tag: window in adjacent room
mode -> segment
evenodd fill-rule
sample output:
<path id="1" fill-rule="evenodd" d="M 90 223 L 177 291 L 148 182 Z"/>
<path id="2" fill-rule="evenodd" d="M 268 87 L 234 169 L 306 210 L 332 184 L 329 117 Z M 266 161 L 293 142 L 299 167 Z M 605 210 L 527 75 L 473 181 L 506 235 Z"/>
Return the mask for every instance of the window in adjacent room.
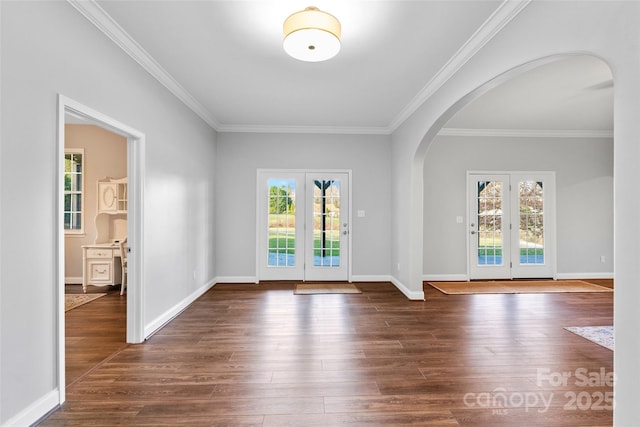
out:
<path id="1" fill-rule="evenodd" d="M 70 234 L 81 234 L 84 232 L 83 225 L 83 191 L 84 187 L 83 183 L 84 179 L 83 169 L 84 153 L 84 149 L 65 149 L 64 180 L 64 225 L 65 233 Z"/>

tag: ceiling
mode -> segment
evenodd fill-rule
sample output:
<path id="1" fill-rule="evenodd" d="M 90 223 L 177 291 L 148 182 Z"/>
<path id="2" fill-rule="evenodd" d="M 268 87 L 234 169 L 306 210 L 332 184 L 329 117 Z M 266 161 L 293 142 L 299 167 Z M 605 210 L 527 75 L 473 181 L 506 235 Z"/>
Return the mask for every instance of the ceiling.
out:
<path id="1" fill-rule="evenodd" d="M 214 128 L 221 131 L 294 131 L 360 133 L 391 133 L 479 48 L 499 29 L 523 8 L 526 2 L 428 0 L 420 1 L 342 1 L 319 0 L 312 4 L 333 14 L 342 22 L 342 51 L 331 60 L 319 63 L 301 62 L 287 56 L 282 49 L 282 23 L 287 16 L 310 5 L 307 0 L 269 1 L 165 0 L 84 2 L 69 0 L 72 5 L 82 12 Z M 447 126 L 462 129 L 565 129 L 610 130 L 612 126 L 612 101 L 611 72 L 600 61 L 583 57 L 544 65 L 496 88 L 461 111 Z"/>

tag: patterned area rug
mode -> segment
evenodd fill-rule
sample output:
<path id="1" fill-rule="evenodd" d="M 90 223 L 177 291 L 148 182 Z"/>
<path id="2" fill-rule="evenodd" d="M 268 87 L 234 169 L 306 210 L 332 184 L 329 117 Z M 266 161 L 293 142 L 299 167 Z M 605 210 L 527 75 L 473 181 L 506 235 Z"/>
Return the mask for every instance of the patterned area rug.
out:
<path id="1" fill-rule="evenodd" d="M 350 283 L 307 283 L 303 284 L 296 284 L 294 287 L 294 294 L 299 295 L 322 294 L 359 294 L 363 292 L 354 285 Z"/>
<path id="2" fill-rule="evenodd" d="M 98 293 L 94 294 L 65 294 L 65 312 L 77 307 L 83 305 L 103 296 L 108 295 L 105 293 Z"/>
<path id="3" fill-rule="evenodd" d="M 614 349 L 614 330 L 613 326 L 594 326 L 592 327 L 565 327 L 565 329 L 575 334 L 607 348 L 613 351 Z"/>

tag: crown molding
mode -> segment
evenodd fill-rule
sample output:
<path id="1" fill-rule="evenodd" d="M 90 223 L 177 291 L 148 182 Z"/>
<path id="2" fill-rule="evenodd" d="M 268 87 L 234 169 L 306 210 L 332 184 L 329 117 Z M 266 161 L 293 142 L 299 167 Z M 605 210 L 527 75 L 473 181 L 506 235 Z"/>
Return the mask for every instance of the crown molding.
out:
<path id="1" fill-rule="evenodd" d="M 426 85 L 399 114 L 389 125 L 389 133 L 391 133 L 401 126 L 418 108 L 450 79 L 464 65 L 533 0 L 504 0 L 500 5 L 493 13 L 467 41 L 447 62 Z"/>
<path id="2" fill-rule="evenodd" d="M 94 0 L 68 0 L 66 1 L 87 19 L 197 115 L 216 131 L 225 132 L 274 133 L 363 134 L 378 135 L 390 135 L 442 86 L 506 25 L 526 7 L 533 0 L 505 0 L 459 50 L 449 60 L 387 127 L 296 126 L 236 125 L 223 125 L 181 85 Z"/>
<path id="3" fill-rule="evenodd" d="M 437 136 L 486 137 L 539 138 L 613 138 L 613 130 L 536 130 L 514 129 L 473 129 L 451 128 L 442 128 Z"/>
<path id="4" fill-rule="evenodd" d="M 197 115 L 216 131 L 220 124 L 205 107 L 201 104 L 183 87 L 141 46 L 94 0 L 67 0 L 67 2 L 79 12 L 141 66 Z"/>
<path id="5" fill-rule="evenodd" d="M 391 133 L 387 127 L 350 127 L 328 126 L 305 126 L 269 125 L 219 125 L 218 132 L 237 133 L 277 133 L 300 134 L 341 134 L 364 135 L 388 135 Z"/>

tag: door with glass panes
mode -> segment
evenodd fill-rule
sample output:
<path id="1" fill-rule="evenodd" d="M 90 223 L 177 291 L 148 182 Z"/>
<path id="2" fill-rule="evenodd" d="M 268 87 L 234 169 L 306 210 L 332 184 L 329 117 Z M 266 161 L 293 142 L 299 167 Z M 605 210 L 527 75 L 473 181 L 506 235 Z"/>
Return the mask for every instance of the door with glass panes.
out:
<path id="1" fill-rule="evenodd" d="M 349 280 L 349 172 L 270 171 L 262 170 L 258 172 L 258 219 L 257 224 L 258 238 L 257 261 L 260 280 L 345 281 Z"/>
<path id="2" fill-rule="evenodd" d="M 471 173 L 468 178 L 469 210 L 468 223 L 469 231 L 469 279 L 551 278 L 555 276 L 555 174 L 551 172 L 527 172 L 523 173 L 480 174 Z"/>

